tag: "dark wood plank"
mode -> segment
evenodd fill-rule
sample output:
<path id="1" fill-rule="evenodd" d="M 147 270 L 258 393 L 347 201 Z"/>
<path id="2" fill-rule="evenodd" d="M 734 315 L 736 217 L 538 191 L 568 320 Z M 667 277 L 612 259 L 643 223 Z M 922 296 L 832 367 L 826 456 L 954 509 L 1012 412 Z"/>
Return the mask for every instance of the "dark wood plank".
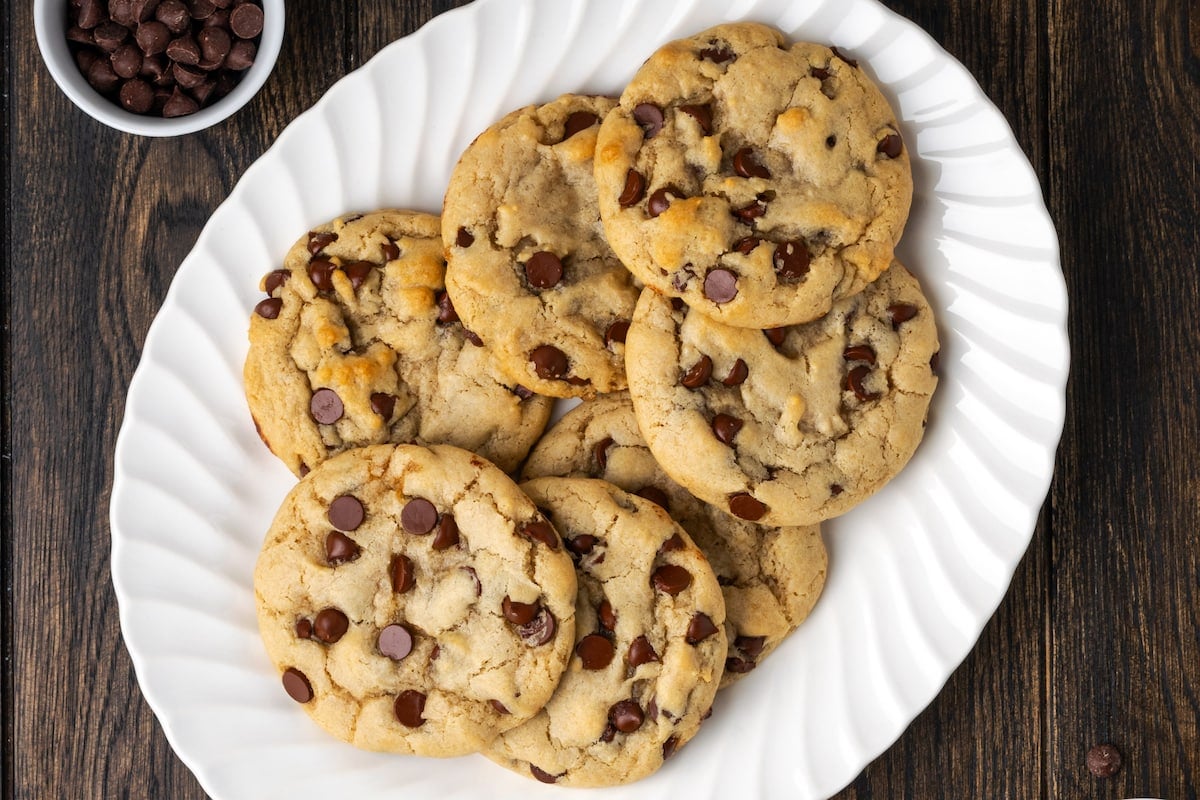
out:
<path id="1" fill-rule="evenodd" d="M 1198 372 L 1179 356 L 1200 351 L 1200 324 L 1197 320 L 1200 193 L 1197 180 L 1200 148 L 1200 11 L 1195 4 L 1161 0 L 1091 6 L 1068 0 L 1051 0 L 1050 64 L 1052 207 L 1059 226 L 1072 301 L 1071 328 L 1075 366 L 1068 396 L 1068 428 L 1054 490 L 1051 681 L 1051 796 L 1196 798 L 1200 783 L 1200 489 L 1196 465 Z M 1125 766 L 1115 778 L 1099 782 L 1084 767 L 1088 748 L 1106 740 L 1124 752 Z"/>

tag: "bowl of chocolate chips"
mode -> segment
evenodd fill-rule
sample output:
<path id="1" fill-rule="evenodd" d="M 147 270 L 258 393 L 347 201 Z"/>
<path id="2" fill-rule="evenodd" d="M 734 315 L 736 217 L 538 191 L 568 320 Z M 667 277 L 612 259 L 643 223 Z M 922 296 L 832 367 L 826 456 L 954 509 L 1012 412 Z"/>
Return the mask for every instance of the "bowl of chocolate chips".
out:
<path id="1" fill-rule="evenodd" d="M 48 69 L 61 89 L 78 107 L 100 122 L 122 131 L 149 136 L 174 136 L 202 130 L 222 121 L 246 104 L 266 81 L 278 56 L 284 31 L 284 0 L 33 0 L 38 45 Z"/>

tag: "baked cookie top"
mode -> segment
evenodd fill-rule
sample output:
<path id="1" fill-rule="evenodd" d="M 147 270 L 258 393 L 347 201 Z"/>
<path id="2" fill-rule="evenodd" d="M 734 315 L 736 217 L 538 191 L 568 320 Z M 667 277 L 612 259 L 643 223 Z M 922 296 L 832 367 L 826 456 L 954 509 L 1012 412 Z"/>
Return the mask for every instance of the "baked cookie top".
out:
<path id="1" fill-rule="evenodd" d="M 453 172 L 445 196 L 441 229 L 448 260 L 447 284 L 454 303 L 465 324 L 480 336 L 512 380 L 545 395 L 557 397 L 590 396 L 624 388 L 624 336 L 639 290 L 602 235 L 592 163 L 599 123 L 616 102 L 608 98 L 566 95 L 550 103 L 515 110 L 482 133 L 464 152 Z"/>
<path id="2" fill-rule="evenodd" d="M 573 564 L 555 530 L 503 472 L 477 455 L 449 446 L 376 445 L 343 453 L 314 468 L 286 497 L 266 536 L 254 574 L 258 621 L 267 652 L 282 675 L 283 688 L 327 732 L 364 749 L 448 757 L 478 750 L 500 733 L 536 715 L 552 694 L 574 645 L 576 579 Z"/>
<path id="3" fill-rule="evenodd" d="M 597 477 L 658 504 L 680 524 L 706 556 L 719 580 L 725 600 L 728 649 L 722 686 L 726 686 L 751 670 L 809 615 L 824 587 L 828 558 L 818 525 L 787 527 L 761 526 L 738 518 L 693 496 L 666 474 L 654 458 L 638 428 L 627 391 L 589 400 L 574 408 L 545 433 L 531 452 L 522 472 L 523 481 L 544 476 Z"/>
<path id="4" fill-rule="evenodd" d="M 473 335 L 462 327 L 446 294 L 439 219 L 434 215 L 402 210 L 381 210 L 369 214 L 342 216 L 303 235 L 286 255 L 282 269 L 266 274 L 260 286 L 268 295 L 251 314 L 250 345 L 244 369 L 246 396 L 260 436 L 289 469 L 300 476 L 332 454 L 357 446 L 390 442 L 449 443 L 478 452 L 509 472 L 517 467 L 547 423 L 553 401 L 533 395 L 499 371 Z"/>
<path id="5" fill-rule="evenodd" d="M 549 516 L 577 561 L 579 587 L 576 608 L 576 645 L 568 667 L 545 709 L 523 725 L 504 733 L 484 751 L 489 759 L 544 782 L 575 786 L 606 786 L 635 781 L 651 773 L 695 734 L 711 706 L 721 676 L 726 650 L 723 598 L 714 573 L 685 532 L 654 503 L 622 491 L 602 480 L 540 477 L 521 486 Z"/>
<path id="6" fill-rule="evenodd" d="M 855 294 L 887 268 L 910 211 L 912 181 L 908 155 L 889 104 L 855 60 L 828 46 L 805 43 L 787 44 L 778 30 L 754 23 L 730 23 L 663 46 L 639 69 L 602 125 L 597 146 L 596 175 L 601 216 L 612 247 L 638 279 L 667 295 L 682 298 L 696 311 L 733 326 L 764 328 L 795 324 L 821 317 L 838 299 Z"/>
<path id="7" fill-rule="evenodd" d="M 861 293 L 838 302 L 825 317 L 803 325 L 763 331 L 725 326 L 647 288 L 640 299 L 628 337 L 631 394 L 639 426 L 652 452 L 665 471 L 695 495 L 742 518 L 767 525 L 806 525 L 841 514 L 879 489 L 905 465 L 922 438 L 929 401 L 938 381 L 930 362 L 939 349 L 934 317 L 916 279 L 898 262 Z"/>

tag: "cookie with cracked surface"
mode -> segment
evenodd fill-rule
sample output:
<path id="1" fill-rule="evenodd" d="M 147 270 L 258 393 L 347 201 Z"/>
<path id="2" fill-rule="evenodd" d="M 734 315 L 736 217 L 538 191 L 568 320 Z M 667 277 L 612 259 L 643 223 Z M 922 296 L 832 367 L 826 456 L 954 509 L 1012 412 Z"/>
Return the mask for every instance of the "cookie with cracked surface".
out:
<path id="1" fill-rule="evenodd" d="M 695 495 L 739 517 L 766 525 L 807 525 L 842 514 L 883 486 L 906 464 L 923 436 L 927 411 L 937 380 L 931 361 L 939 349 L 934 315 L 916 279 L 898 262 L 861 293 L 838 302 L 824 318 L 802 325 L 763 331 L 722 325 L 648 288 L 641 296 L 628 337 L 631 395 L 640 430 L 664 470 Z"/>
<path id="2" fill-rule="evenodd" d="M 708 559 L 721 585 L 726 605 L 726 629 L 729 646 L 722 686 L 727 686 L 754 668 L 810 614 L 824 586 L 828 561 L 819 526 L 765 527 L 735 517 L 695 497 L 667 475 L 653 457 L 638 427 L 627 391 L 595 398 L 574 408 L 545 433 L 529 455 L 522 472 L 522 480 L 546 476 L 598 478 L 658 503 L 684 528 Z"/>
<path id="3" fill-rule="evenodd" d="M 576 579 L 573 564 L 558 535 L 534 505 L 502 471 L 475 454 L 449 446 L 377 445 L 346 452 L 323 462 L 297 484 L 284 501 L 267 534 L 253 575 L 258 621 L 267 652 L 281 674 L 283 688 L 328 733 L 367 750 L 449 757 L 479 750 L 501 732 L 528 720 L 542 708 L 556 687 L 574 645 Z"/>
<path id="4" fill-rule="evenodd" d="M 266 274 L 260 285 L 269 297 L 258 303 L 251 318 L 244 382 L 250 409 L 260 436 L 289 469 L 301 476 L 331 455 L 353 447 L 391 442 L 448 443 L 478 452 L 507 470 L 516 469 L 547 423 L 553 401 L 533 395 L 499 371 L 471 333 L 459 323 L 445 291 L 439 217 L 403 210 L 383 210 L 363 215 L 346 215 L 306 233 L 287 253 L 282 269 Z"/>
<path id="5" fill-rule="evenodd" d="M 717 580 L 702 553 L 659 506 L 602 481 L 577 478 L 540 478 L 522 484 L 522 489 L 548 514 L 577 560 L 579 586 L 576 609 L 576 645 L 569 665 L 547 706 L 529 721 L 501 735 L 483 752 L 491 759 L 519 773 L 546 782 L 574 786 L 607 786 L 635 781 L 654 772 L 696 733 L 715 696 L 725 659 L 724 602 Z"/>
<path id="6" fill-rule="evenodd" d="M 448 259 L 447 286 L 464 323 L 480 336 L 512 380 L 544 395 L 558 397 L 588 396 L 625 388 L 624 335 L 640 290 L 602 236 L 592 162 L 600 121 L 616 102 L 608 98 L 565 95 L 550 103 L 513 111 L 480 135 L 464 152 L 453 172 L 445 196 L 441 229 Z"/>
<path id="7" fill-rule="evenodd" d="M 907 219 L 913 190 L 909 156 L 888 102 L 855 60 L 833 48 L 809 43 L 787 44 L 778 30 L 754 23 L 730 23 L 666 44 L 649 58 L 623 92 L 619 106 L 604 119 L 597 146 L 596 176 L 602 220 L 614 250 L 641 281 L 728 325 L 763 328 L 802 323 L 823 315 L 835 301 L 859 292 L 887 268 Z"/>

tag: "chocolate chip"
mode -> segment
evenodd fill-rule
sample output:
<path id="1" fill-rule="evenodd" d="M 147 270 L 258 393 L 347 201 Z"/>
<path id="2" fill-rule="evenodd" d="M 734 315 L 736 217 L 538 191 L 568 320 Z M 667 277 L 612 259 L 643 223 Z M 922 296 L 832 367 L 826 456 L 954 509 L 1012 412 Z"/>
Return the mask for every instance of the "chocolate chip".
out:
<path id="1" fill-rule="evenodd" d="M 400 661 L 407 657 L 412 651 L 414 642 L 412 634 L 403 624 L 390 624 L 381 630 L 377 642 L 378 649 L 381 654 L 395 661 Z"/>
<path id="2" fill-rule="evenodd" d="M 842 387 L 851 391 L 860 402 L 865 402 L 875 400 L 881 396 L 877 393 L 868 392 L 863 384 L 863 382 L 870 373 L 870 367 L 866 365 L 860 365 L 849 370 Z"/>
<path id="3" fill-rule="evenodd" d="M 686 373 L 681 377 L 680 382 L 684 387 L 691 389 L 696 389 L 705 385 L 711 377 L 712 371 L 712 361 L 710 357 L 706 355 L 702 355 L 700 359 L 688 369 Z"/>
<path id="4" fill-rule="evenodd" d="M 625 343 L 630 325 L 630 320 L 617 320 L 609 325 L 605 332 L 605 347 L 611 350 L 614 343 Z"/>
<path id="5" fill-rule="evenodd" d="M 307 242 L 306 247 L 311 256 L 316 256 L 330 244 L 338 239 L 338 234 L 331 232 L 321 232 L 309 231 L 307 237 Z"/>
<path id="6" fill-rule="evenodd" d="M 287 280 L 290 276 L 290 270 L 274 270 L 268 273 L 264 278 L 264 290 L 269 295 L 273 295 L 276 289 L 280 288 Z"/>
<path id="7" fill-rule="evenodd" d="M 738 279 L 736 274 L 723 268 L 709 270 L 705 278 L 703 292 L 706 298 L 717 304 L 727 303 L 734 299 L 738 293 L 737 283 Z"/>
<path id="8" fill-rule="evenodd" d="M 357 260 L 346 265 L 342 268 L 350 281 L 352 289 L 357 290 L 366 280 L 375 267 L 373 263 L 362 260 Z"/>
<path id="9" fill-rule="evenodd" d="M 843 54 L 835 45 L 830 48 L 834 56 L 835 56 L 846 63 L 851 67 L 858 67 L 858 61 Z"/>
<path id="10" fill-rule="evenodd" d="M 758 238 L 753 237 L 743 237 L 734 244 L 734 251 L 744 255 L 748 255 L 756 249 L 760 243 Z"/>
<path id="11" fill-rule="evenodd" d="M 200 46 L 193 36 L 188 35 L 175 38 L 168 44 L 165 50 L 166 55 L 177 63 L 195 66 L 199 65 L 202 57 Z"/>
<path id="12" fill-rule="evenodd" d="M 332 291 L 334 287 L 332 281 L 332 276 L 338 266 L 331 261 L 323 258 L 314 258 L 309 263 L 306 270 L 308 276 L 318 291 Z"/>
<path id="13" fill-rule="evenodd" d="M 718 440 L 727 445 L 731 445 L 734 438 L 743 426 L 742 420 L 730 415 L 719 413 L 714 416 L 712 423 L 712 429 Z"/>
<path id="14" fill-rule="evenodd" d="M 282 675 L 282 683 L 285 690 L 290 697 L 297 702 L 302 704 L 311 701 L 314 695 L 310 684 L 306 676 L 299 670 L 290 666 Z"/>
<path id="15" fill-rule="evenodd" d="M 329 522 L 337 529 L 343 531 L 354 531 L 359 527 L 365 518 L 365 511 L 361 502 L 354 495 L 341 495 L 334 499 L 330 504 L 327 514 Z"/>
<path id="16" fill-rule="evenodd" d="M 390 420 L 395 408 L 397 399 L 395 395 L 384 393 L 372 393 L 369 400 L 372 410 L 381 417 L 386 422 Z"/>
<path id="17" fill-rule="evenodd" d="M 396 718 L 400 723 L 410 728 L 417 728 L 424 724 L 423 712 L 427 695 L 415 690 L 405 690 L 399 694 L 394 702 L 393 712 Z"/>
<path id="18" fill-rule="evenodd" d="M 398 259 L 400 255 L 400 248 L 396 243 L 390 240 L 386 240 L 381 246 L 381 252 L 385 260 L 385 263 Z"/>
<path id="19" fill-rule="evenodd" d="M 251 39 L 257 36 L 262 32 L 264 21 L 263 9 L 252 3 L 245 3 L 235 7 L 230 13 L 229 20 L 230 28 L 237 37 L 244 39 Z"/>
<path id="20" fill-rule="evenodd" d="M 623 733 L 631 733 L 640 728 L 644 721 L 644 713 L 642 709 L 633 699 L 619 701 L 610 708 L 608 718 L 611 724 L 619 731 Z"/>
<path id="21" fill-rule="evenodd" d="M 80 28 L 89 30 L 93 29 L 104 21 L 107 17 L 104 5 L 103 0 L 80 0 L 77 23 Z"/>
<path id="22" fill-rule="evenodd" d="M 788 327 L 764 329 L 763 333 L 777 350 L 784 342 L 788 331 Z"/>
<path id="23" fill-rule="evenodd" d="M 553 639 L 557 628 L 555 618 L 547 609 L 542 608 L 531 621 L 518 627 L 518 635 L 528 646 L 543 646 Z"/>
<path id="24" fill-rule="evenodd" d="M 458 527 L 454 515 L 447 513 L 442 515 L 438 523 L 438 528 L 431 545 L 434 550 L 444 550 L 458 545 L 460 540 Z"/>
<path id="25" fill-rule="evenodd" d="M 695 119 L 702 131 L 707 136 L 712 134 L 712 115 L 711 108 L 707 105 L 680 105 L 679 110 L 687 114 Z"/>
<path id="26" fill-rule="evenodd" d="M 174 63 L 171 73 L 176 83 L 181 87 L 185 89 L 193 89 L 204 83 L 207 77 L 206 72 L 199 68 L 180 63 Z"/>
<path id="27" fill-rule="evenodd" d="M 550 524 L 542 520 L 534 520 L 524 524 L 520 530 L 520 534 L 527 539 L 544 545 L 556 552 L 559 548 L 558 536 Z"/>
<path id="28" fill-rule="evenodd" d="M 130 79 L 138 75 L 142 66 L 143 56 L 138 47 L 132 44 L 123 44 L 111 54 L 110 59 L 114 72 L 121 78 Z"/>
<path id="29" fill-rule="evenodd" d="M 826 138 L 825 142 L 826 148 L 832 149 L 836 147 L 837 141 L 837 137 L 832 134 Z"/>
<path id="30" fill-rule="evenodd" d="M 599 621 L 603 629 L 610 632 L 614 632 L 617 621 L 617 616 L 610 602 L 606 598 L 599 603 L 597 611 Z"/>
<path id="31" fill-rule="evenodd" d="M 468 566 L 462 566 L 459 569 L 466 573 L 472 581 L 476 598 L 482 595 L 482 585 L 475 568 Z"/>
<path id="32" fill-rule="evenodd" d="M 264 319 L 273 320 L 277 318 L 282 308 L 283 302 L 282 298 L 268 298 L 259 302 L 255 307 L 254 312 Z"/>
<path id="33" fill-rule="evenodd" d="M 662 756 L 664 761 L 670 758 L 677 750 L 680 741 L 678 736 L 671 736 L 662 744 Z"/>
<path id="34" fill-rule="evenodd" d="M 590 634 L 583 637 L 576 646 L 575 652 L 581 660 L 583 668 L 587 670 L 599 670 L 609 665 L 614 655 L 613 643 L 605 636 L 598 634 Z"/>
<path id="35" fill-rule="evenodd" d="M 669 499 L 665 492 L 658 488 L 652 485 L 647 485 L 638 490 L 635 494 L 654 503 L 665 510 L 669 511 Z"/>
<path id="36" fill-rule="evenodd" d="M 327 644 L 333 644 L 339 641 L 347 631 L 349 627 L 349 620 L 343 612 L 335 608 L 326 608 L 318 612 L 313 622 L 313 635 L 321 641 Z"/>
<path id="37" fill-rule="evenodd" d="M 766 636 L 739 636 L 734 639 L 734 646 L 745 655 L 754 659 L 758 658 L 761 654 L 764 648 L 766 640 Z"/>
<path id="38" fill-rule="evenodd" d="M 812 67 L 810 70 L 810 75 L 821 81 L 827 80 L 831 75 L 828 69 L 819 67 Z"/>
<path id="39" fill-rule="evenodd" d="M 358 544 L 342 533 L 337 531 L 332 531 L 327 535 L 325 545 L 326 559 L 328 566 L 335 566 L 356 560 L 362 551 Z"/>
<path id="40" fill-rule="evenodd" d="M 766 179 L 771 177 L 769 170 L 759 162 L 752 148 L 744 147 L 737 151 L 733 157 L 732 161 L 735 172 L 739 175 L 747 178 L 754 177 Z"/>
<path id="41" fill-rule="evenodd" d="M 523 386 L 518 384 L 519 385 L 514 386 L 511 391 L 515 394 L 522 400 L 527 400 L 534 396 L 534 392 Z"/>
<path id="42" fill-rule="evenodd" d="M 212 63 L 218 66 L 222 63 L 229 52 L 232 44 L 232 40 L 228 32 L 220 27 L 205 27 L 196 36 L 201 51 L 202 63 Z"/>
<path id="43" fill-rule="evenodd" d="M 657 568 L 652 575 L 652 585 L 658 590 L 674 596 L 687 589 L 692 584 L 692 577 L 689 571 L 680 566 L 672 564 L 666 564 Z"/>
<path id="44" fill-rule="evenodd" d="M 566 546 L 571 553 L 582 556 L 591 553 L 599 540 L 595 536 L 588 534 L 580 534 L 565 541 Z"/>
<path id="45" fill-rule="evenodd" d="M 474 242 L 474 236 L 464 227 L 460 227 L 457 232 L 456 237 L 456 245 L 461 248 L 469 248 Z"/>
<path id="46" fill-rule="evenodd" d="M 488 701 L 489 703 L 498 714 L 507 715 L 511 713 L 505 705 L 498 700 L 494 699 Z"/>
<path id="47" fill-rule="evenodd" d="M 876 354 L 871 346 L 864 344 L 847 346 L 843 352 L 843 358 L 847 361 L 864 361 L 872 365 L 876 364 Z"/>
<path id="48" fill-rule="evenodd" d="M 684 197 L 683 193 L 671 185 L 659 189 L 652 193 L 647 202 L 647 212 L 649 216 L 653 218 L 658 216 L 665 212 L 669 207 L 673 199 L 679 199 Z"/>
<path id="49" fill-rule="evenodd" d="M 560 259 L 553 253 L 545 251 L 540 251 L 533 254 L 525 264 L 525 274 L 530 285 L 536 288 L 544 289 L 551 288 L 559 283 L 563 275 L 563 266 Z"/>
<path id="50" fill-rule="evenodd" d="M 721 381 L 723 385 L 733 387 L 741 384 L 748 378 L 748 367 L 744 359 L 738 358 L 732 366 L 728 375 Z"/>
<path id="51" fill-rule="evenodd" d="M 735 58 L 735 54 L 726 48 L 717 45 L 713 43 L 714 46 L 704 49 L 699 52 L 699 57 L 719 64 L 729 62 Z"/>
<path id="52" fill-rule="evenodd" d="M 422 535 L 429 533 L 437 523 L 438 515 L 437 508 L 428 500 L 420 497 L 410 500 L 401 511 L 401 520 L 402 526 L 408 533 Z"/>
<path id="53" fill-rule="evenodd" d="M 117 23 L 108 21 L 97 26 L 92 34 L 96 44 L 103 52 L 111 54 L 124 42 L 128 35 L 128 29 Z"/>
<path id="54" fill-rule="evenodd" d="M 341 399 L 334 390 L 327 388 L 320 388 L 314 392 L 310 402 L 310 414 L 316 422 L 323 424 L 332 424 L 336 422 L 343 416 L 344 407 Z"/>
<path id="55" fill-rule="evenodd" d="M 914 318 L 918 312 L 917 306 L 909 304 L 893 304 L 887 308 L 892 320 L 892 326 L 894 330 L 898 329 L 900 325 Z"/>
<path id="56" fill-rule="evenodd" d="M 762 503 L 748 493 L 738 493 L 731 496 L 728 501 L 729 510 L 735 516 L 750 521 L 756 521 L 762 518 L 768 509 L 766 505 Z"/>
<path id="57" fill-rule="evenodd" d="M 646 139 L 652 138 L 660 132 L 664 123 L 664 116 L 661 108 L 651 103 L 641 103 L 634 107 L 632 114 L 633 119 L 642 129 Z"/>
<path id="58" fill-rule="evenodd" d="M 591 127 L 599 122 L 599 118 L 596 114 L 586 111 L 576 111 L 569 115 L 565 123 L 564 130 L 563 140 L 569 139 L 576 134 L 586 129 Z"/>
<path id="59" fill-rule="evenodd" d="M 645 635 L 640 635 L 632 641 L 627 651 L 626 660 L 630 666 L 636 667 L 646 663 L 661 661 L 659 657 L 654 648 Z"/>
<path id="60" fill-rule="evenodd" d="M 940 351 L 936 351 L 930 358 L 929 365 L 932 372 L 937 373 L 940 363 Z"/>
<path id="61" fill-rule="evenodd" d="M 435 296 L 436 303 L 439 309 L 437 317 L 437 322 L 443 324 L 449 324 L 460 321 L 458 316 L 447 291 L 439 291 Z"/>
<path id="62" fill-rule="evenodd" d="M 393 592 L 397 594 L 405 594 L 415 586 L 415 568 L 411 560 L 403 554 L 395 554 L 391 560 L 389 566 L 389 575 Z"/>
<path id="63" fill-rule="evenodd" d="M 688 643 L 694 645 L 717 633 L 719 629 L 708 615 L 701 612 L 694 615 L 689 624 L 685 638 Z"/>
<path id="64" fill-rule="evenodd" d="M 642 174 L 633 169 L 628 169 L 625 182 L 622 192 L 618 198 L 618 203 L 621 208 L 626 208 L 635 205 L 643 198 L 645 190 L 645 179 Z"/>
<path id="65" fill-rule="evenodd" d="M 86 78 L 91 86 L 102 93 L 112 92 L 119 85 L 120 79 L 113 70 L 110 61 L 104 58 L 98 58 L 89 66 Z"/>
<path id="66" fill-rule="evenodd" d="M 562 378 L 567 372 L 569 368 L 569 363 L 566 355 L 559 349 L 551 345 L 541 345 L 532 351 L 529 358 L 533 365 L 535 373 L 544 380 L 552 380 Z"/>
<path id="67" fill-rule="evenodd" d="M 514 601 L 506 595 L 502 602 L 502 612 L 506 620 L 515 625 L 524 625 L 531 621 L 535 616 L 540 608 L 537 603 L 529 604 Z"/>
<path id="68" fill-rule="evenodd" d="M 891 159 L 899 157 L 902 151 L 902 137 L 897 133 L 890 133 L 880 140 L 877 146 L 877 152 Z"/>
<path id="69" fill-rule="evenodd" d="M 600 736 L 599 741 L 605 743 L 609 743 L 613 741 L 617 732 L 616 728 L 609 722 Z"/>
<path id="70" fill-rule="evenodd" d="M 553 784 L 557 782 L 559 776 L 553 775 L 530 763 L 530 772 L 533 777 L 542 783 Z"/>
<path id="71" fill-rule="evenodd" d="M 830 485 L 830 494 L 832 497 L 836 497 L 842 494 L 844 490 L 841 485 L 836 483 Z"/>
<path id="72" fill-rule="evenodd" d="M 602 474 L 606 468 L 607 462 L 607 453 L 609 448 L 614 444 L 614 440 L 609 436 L 596 444 L 593 448 L 593 452 L 597 467 L 597 473 Z"/>
<path id="73" fill-rule="evenodd" d="M 680 534 L 676 532 L 661 544 L 657 552 L 661 555 L 671 552 L 683 550 L 688 546 Z"/>
<path id="74" fill-rule="evenodd" d="M 736 657 L 728 657 L 725 663 L 725 670 L 727 673 L 740 674 L 745 674 L 751 672 L 756 666 L 756 662 L 752 660 Z"/>
<path id="75" fill-rule="evenodd" d="M 773 257 L 773 265 L 776 276 L 785 281 L 796 281 L 806 276 L 809 271 L 811 257 L 805 241 L 800 240 L 793 240 L 780 243 L 776 247 Z"/>
<path id="76" fill-rule="evenodd" d="M 1115 776 L 1122 766 L 1122 757 L 1120 752 L 1114 745 L 1106 743 L 1096 745 L 1089 750 L 1086 757 L 1087 768 L 1096 778 L 1109 778 Z"/>
<path id="77" fill-rule="evenodd" d="M 216 4 L 210 0 L 189 0 L 189 7 L 190 14 L 193 19 L 201 20 L 206 19 L 212 15 L 216 10 Z"/>
<path id="78" fill-rule="evenodd" d="M 179 34 L 188 29 L 190 25 L 190 15 L 186 6 L 181 0 L 163 0 L 155 10 L 155 19 L 165 25 L 172 34 Z"/>
<path id="79" fill-rule="evenodd" d="M 313 624 L 308 618 L 301 618 L 296 623 L 294 631 L 297 638 L 306 640 L 311 638 L 313 633 Z"/>
<path id="80" fill-rule="evenodd" d="M 731 213 L 740 220 L 745 223 L 750 224 L 755 219 L 765 215 L 767 208 L 763 202 L 756 200 L 755 202 L 743 207 L 733 209 Z"/>
<path id="81" fill-rule="evenodd" d="M 462 331 L 464 338 L 475 346 L 478 347 L 483 347 L 483 341 L 478 335 L 464 327 Z"/>

